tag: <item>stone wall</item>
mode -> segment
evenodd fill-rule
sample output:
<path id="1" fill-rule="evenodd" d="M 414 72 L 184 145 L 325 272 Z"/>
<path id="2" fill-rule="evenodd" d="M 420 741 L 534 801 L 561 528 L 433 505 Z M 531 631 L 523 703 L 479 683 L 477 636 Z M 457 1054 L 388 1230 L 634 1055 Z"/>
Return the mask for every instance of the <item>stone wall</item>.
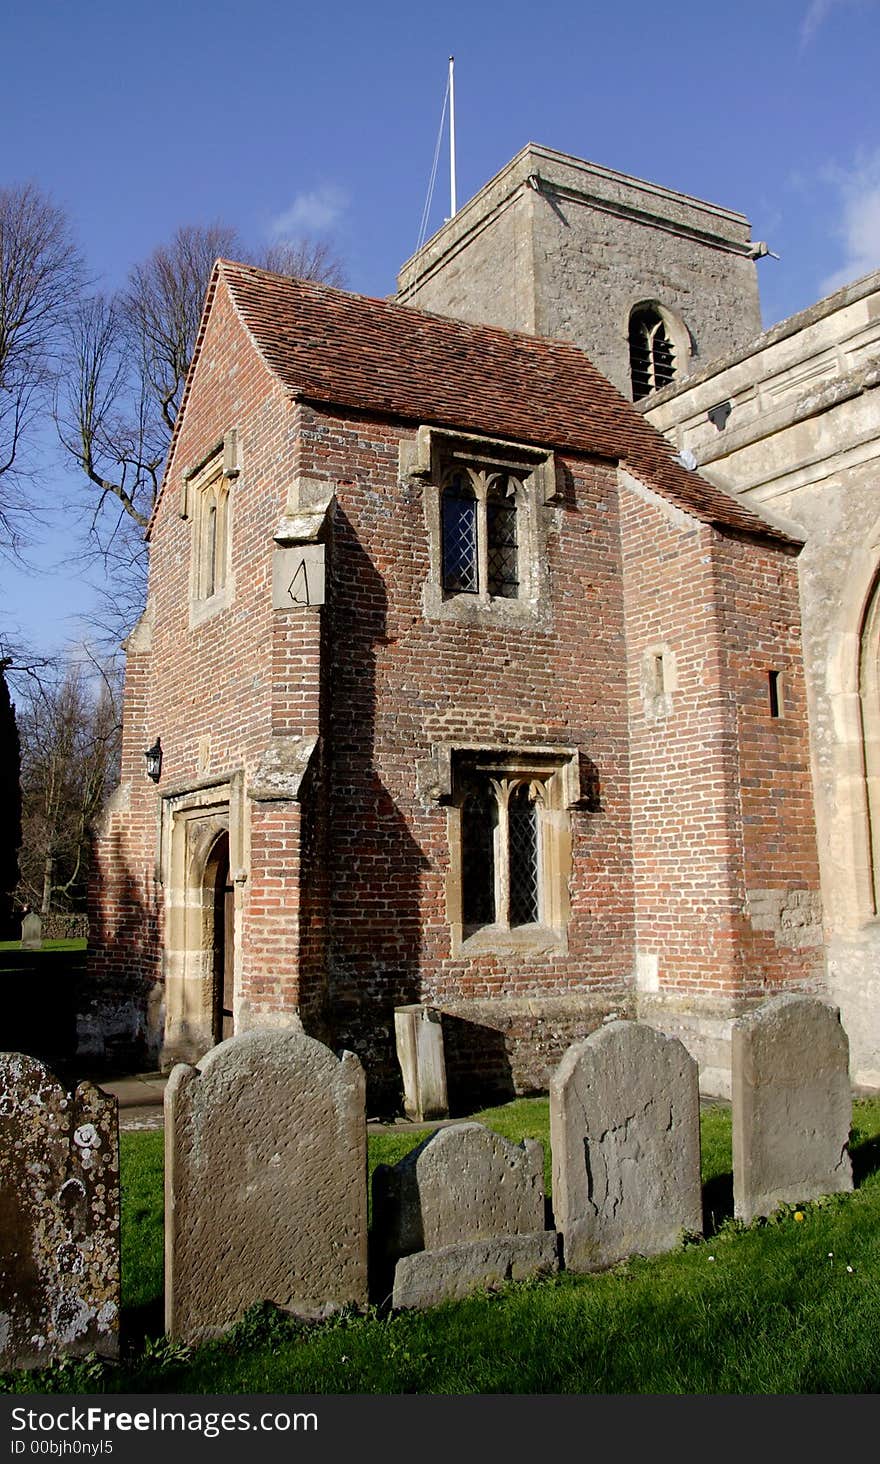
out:
<path id="1" fill-rule="evenodd" d="M 683 328 L 677 366 L 685 372 L 752 339 L 761 329 L 756 270 L 749 253 L 750 225 L 741 214 L 531 143 L 454 216 L 400 271 L 398 297 L 402 302 L 466 319 L 575 341 L 625 396 L 631 398 L 628 343 L 629 312 L 639 303 L 655 300 L 672 312 Z"/>

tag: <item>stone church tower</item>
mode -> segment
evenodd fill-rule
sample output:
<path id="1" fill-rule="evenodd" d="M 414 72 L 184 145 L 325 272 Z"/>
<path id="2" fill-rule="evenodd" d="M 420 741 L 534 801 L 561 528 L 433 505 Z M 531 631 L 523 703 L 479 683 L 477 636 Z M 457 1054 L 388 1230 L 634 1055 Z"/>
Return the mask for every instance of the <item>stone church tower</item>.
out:
<path id="1" fill-rule="evenodd" d="M 624 395 L 636 399 L 751 341 L 762 330 L 755 260 L 763 246 L 751 244 L 749 222 L 742 214 L 530 143 L 403 266 L 398 279 L 400 302 L 463 319 L 575 342 Z"/>

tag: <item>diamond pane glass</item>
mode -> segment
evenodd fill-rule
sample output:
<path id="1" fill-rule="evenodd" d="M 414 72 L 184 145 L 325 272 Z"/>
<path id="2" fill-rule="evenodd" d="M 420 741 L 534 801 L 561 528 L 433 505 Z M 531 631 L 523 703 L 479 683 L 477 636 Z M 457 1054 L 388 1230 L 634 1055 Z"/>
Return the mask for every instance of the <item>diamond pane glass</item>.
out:
<path id="1" fill-rule="evenodd" d="M 512 793 L 508 805 L 510 912 L 510 926 L 537 922 L 539 917 L 538 831 L 536 806 L 530 797 L 528 785 L 522 784 Z"/>
<path id="2" fill-rule="evenodd" d="M 498 485 L 492 489 L 487 500 L 488 591 L 490 595 L 512 598 L 517 598 L 519 584 L 518 571 L 517 511 L 515 498 Z"/>
<path id="3" fill-rule="evenodd" d="M 477 593 L 476 499 L 458 475 L 442 494 L 443 589 L 453 592 Z"/>
<path id="4" fill-rule="evenodd" d="M 495 900 L 494 831 L 497 821 L 497 803 L 491 791 L 487 787 L 467 796 L 462 807 L 462 916 L 464 925 L 482 925 L 495 923 Z"/>

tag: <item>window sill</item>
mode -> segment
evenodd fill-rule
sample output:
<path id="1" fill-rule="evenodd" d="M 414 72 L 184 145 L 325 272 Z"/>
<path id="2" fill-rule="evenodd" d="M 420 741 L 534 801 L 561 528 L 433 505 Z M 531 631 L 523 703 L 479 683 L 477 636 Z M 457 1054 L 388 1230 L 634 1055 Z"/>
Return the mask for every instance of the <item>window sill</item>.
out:
<path id="1" fill-rule="evenodd" d="M 466 926 L 453 933 L 453 955 L 467 957 L 478 956 L 484 953 L 499 955 L 527 955 L 564 954 L 568 950 L 565 930 L 534 924 L 528 924 L 510 928 L 494 925 L 475 927 Z"/>
<path id="2" fill-rule="evenodd" d="M 423 611 L 427 619 L 445 620 L 474 625 L 497 625 L 514 627 L 526 623 L 533 624 L 537 621 L 545 621 L 549 626 L 549 614 L 546 606 L 531 598 L 486 597 L 471 593 L 447 593 L 434 583 L 427 583 L 423 593 Z"/>
<path id="3" fill-rule="evenodd" d="M 234 597 L 234 584 L 228 580 L 225 586 L 210 597 L 203 599 L 190 599 L 189 625 L 191 630 L 196 629 L 216 615 L 230 608 Z"/>

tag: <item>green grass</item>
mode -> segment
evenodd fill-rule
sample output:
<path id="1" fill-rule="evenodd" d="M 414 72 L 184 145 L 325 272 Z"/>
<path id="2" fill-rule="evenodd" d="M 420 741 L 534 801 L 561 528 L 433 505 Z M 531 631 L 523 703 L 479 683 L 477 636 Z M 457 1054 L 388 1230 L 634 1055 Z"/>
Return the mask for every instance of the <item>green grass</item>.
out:
<path id="1" fill-rule="evenodd" d="M 730 1111 L 717 1106 L 701 1114 L 704 1192 L 707 1212 L 714 1201 L 715 1234 L 662 1257 L 630 1260 L 606 1273 L 521 1283 L 422 1313 L 349 1315 L 321 1325 L 300 1324 L 268 1308 L 255 1308 L 225 1339 L 194 1350 L 161 1343 L 161 1133 L 123 1133 L 121 1145 L 123 1200 L 123 1305 L 129 1357 L 123 1366 L 85 1377 L 80 1364 L 66 1364 L 28 1382 L 29 1390 L 197 1393 L 857 1393 L 880 1389 L 880 1099 L 855 1104 L 851 1150 L 858 1187 L 854 1194 L 821 1200 L 798 1211 L 787 1205 L 770 1220 L 745 1228 L 730 1221 Z M 528 1135 L 548 1142 L 548 1103 L 525 1099 L 475 1116 L 515 1142 Z M 425 1135 L 412 1132 L 370 1136 L 370 1163 L 395 1162 Z"/>
<path id="2" fill-rule="evenodd" d="M 39 949 L 54 951 L 86 951 L 88 941 L 84 938 L 43 940 Z M 20 939 L 13 941 L 0 941 L 0 952 L 21 952 L 22 948 Z"/>

